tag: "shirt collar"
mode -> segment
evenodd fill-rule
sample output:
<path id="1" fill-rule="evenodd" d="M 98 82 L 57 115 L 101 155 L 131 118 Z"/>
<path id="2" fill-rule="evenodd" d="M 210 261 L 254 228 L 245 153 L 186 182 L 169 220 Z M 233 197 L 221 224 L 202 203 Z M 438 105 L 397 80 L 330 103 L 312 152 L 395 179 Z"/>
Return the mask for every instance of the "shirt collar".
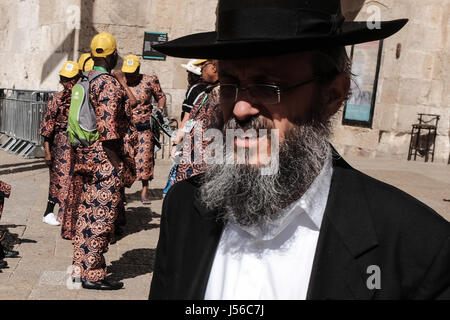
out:
<path id="1" fill-rule="evenodd" d="M 306 214 L 310 219 L 315 230 L 319 231 L 320 229 L 331 183 L 331 179 L 333 170 L 332 165 L 331 154 L 326 160 L 319 174 L 308 189 L 301 198 L 291 204 L 283 210 L 280 216 L 276 220 L 268 222 L 261 226 L 240 226 L 231 222 L 236 227 L 241 229 L 249 234 L 253 237 L 264 241 L 273 239 L 278 235 L 300 214 Z"/>

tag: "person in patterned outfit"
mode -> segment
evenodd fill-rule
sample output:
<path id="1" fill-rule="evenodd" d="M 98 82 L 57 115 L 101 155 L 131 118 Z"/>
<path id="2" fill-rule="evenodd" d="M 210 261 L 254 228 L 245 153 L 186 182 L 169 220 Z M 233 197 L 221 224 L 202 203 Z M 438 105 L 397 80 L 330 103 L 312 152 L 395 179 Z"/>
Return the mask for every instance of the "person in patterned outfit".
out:
<path id="1" fill-rule="evenodd" d="M 63 86 L 63 90 L 53 95 L 49 102 L 39 130 L 39 134 L 44 137 L 45 161 L 49 167 L 50 175 L 49 193 L 48 198 L 47 207 L 44 213 L 43 222 L 52 225 L 60 225 L 62 221 L 62 238 L 71 239 L 70 235 L 73 230 L 75 217 L 68 214 L 67 205 L 69 190 L 71 183 L 73 156 L 71 146 L 66 133 L 71 97 L 72 88 L 76 83 L 80 76 L 78 64 L 72 61 L 66 61 L 60 73 L 60 82 Z M 55 204 L 59 204 L 59 209 L 57 219 L 53 212 Z"/>
<path id="2" fill-rule="evenodd" d="M 1 230 L 0 232 L 0 268 L 5 268 L 8 266 L 7 262 L 2 259 L 7 258 L 12 258 L 18 256 L 19 253 L 16 251 L 9 250 L 3 247 L 1 243 L 2 239 L 3 241 L 4 234 Z M 4 203 L 4 198 L 9 198 L 11 190 L 11 186 L 8 184 L 0 180 L 0 220 L 2 215 Z"/>
<path id="3" fill-rule="evenodd" d="M 100 138 L 89 146 L 78 146 L 75 150 L 75 162 L 74 175 L 82 177 L 81 191 L 78 201 L 78 216 L 74 241 L 73 271 L 72 276 L 74 281 L 80 280 L 83 288 L 101 290 L 117 290 L 123 287 L 123 283 L 106 279 L 106 265 L 104 256 L 114 236 L 115 222 L 123 205 L 122 191 L 125 183 L 124 178 L 125 171 L 123 139 L 128 126 L 128 119 L 131 115 L 130 108 L 136 104 L 136 100 L 127 85 L 124 75 L 119 71 L 113 75 L 104 73 L 90 82 L 90 105 L 95 109 L 97 129 Z M 109 73 L 117 63 L 118 57 L 115 38 L 111 34 L 104 32 L 95 36 L 91 43 L 91 51 L 94 62 L 94 70 L 90 71 L 90 75 L 99 70 Z"/>
<path id="4" fill-rule="evenodd" d="M 205 139 L 203 136 L 206 131 L 211 128 L 216 128 L 220 127 L 222 121 L 221 112 L 219 108 L 218 66 L 216 60 L 209 60 L 202 65 L 202 79 L 210 85 L 205 90 L 205 92 L 197 98 L 197 102 L 191 110 L 189 116 L 189 121 L 195 121 L 195 126 L 188 132 L 181 131 L 184 135 L 181 142 L 182 154 L 177 167 L 176 177 L 176 181 L 179 182 L 204 172 L 206 167 L 205 159 L 203 159 L 204 152 L 206 148 L 212 141 L 211 139 Z M 195 155 L 195 152 L 199 152 L 202 160 L 200 163 L 195 163 L 195 159 L 199 159 L 199 155 Z M 174 147 L 180 149 L 180 147 L 176 142 Z M 174 154 L 174 148 L 171 153 Z"/>
<path id="5" fill-rule="evenodd" d="M 78 66 L 81 72 L 91 71 L 92 70 L 94 65 L 94 61 L 92 60 L 91 55 L 90 53 L 83 53 L 80 57 L 78 61 Z"/>
<path id="6" fill-rule="evenodd" d="M 198 103 L 199 99 L 204 93 L 205 89 L 210 85 L 202 79 L 201 66 L 208 60 L 204 59 L 192 59 L 186 64 L 181 64 L 181 66 L 187 70 L 188 88 L 182 106 L 182 112 L 180 118 L 181 122 L 179 126 L 182 129 L 189 119 L 190 112 L 194 106 Z M 178 165 L 176 161 L 170 170 L 167 183 L 163 191 L 163 198 L 170 189 L 176 182 L 176 176 Z M 174 139 L 173 137 L 172 144 L 174 149 L 180 143 L 184 136 L 183 130 L 178 130 Z"/>
<path id="7" fill-rule="evenodd" d="M 127 79 L 127 83 L 137 100 L 137 105 L 133 108 L 132 117 L 132 126 L 137 129 L 137 146 L 135 146 L 135 159 L 137 180 L 142 182 L 141 200 L 143 204 L 150 204 L 148 197 L 148 186 L 154 175 L 154 140 L 150 125 L 150 121 L 153 107 L 152 104 L 152 97 L 157 101 L 159 110 L 163 110 L 166 103 L 166 94 L 162 91 L 158 77 L 155 75 L 140 74 L 140 65 L 139 58 L 134 55 L 128 55 L 124 60 L 122 71 Z"/>

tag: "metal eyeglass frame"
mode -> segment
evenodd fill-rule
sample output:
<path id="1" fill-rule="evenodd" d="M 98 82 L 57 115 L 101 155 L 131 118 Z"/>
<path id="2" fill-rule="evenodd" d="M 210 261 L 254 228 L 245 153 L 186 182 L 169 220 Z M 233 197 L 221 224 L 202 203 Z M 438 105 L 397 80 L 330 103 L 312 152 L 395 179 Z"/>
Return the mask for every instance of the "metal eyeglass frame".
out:
<path id="1" fill-rule="evenodd" d="M 284 88 L 281 87 L 277 85 L 271 84 L 260 83 L 251 84 L 245 87 L 240 87 L 236 84 L 227 84 L 229 83 L 220 84 L 220 87 L 227 86 L 229 86 L 234 87 L 235 91 L 234 103 L 237 102 L 238 96 L 239 94 L 239 90 L 244 91 L 249 89 L 249 87 L 260 86 L 265 87 L 269 87 L 273 89 L 276 91 L 278 98 L 277 97 L 277 102 L 273 103 L 266 103 L 269 104 L 277 104 L 281 102 L 281 93 L 283 92 L 287 92 L 315 81 L 321 78 L 321 76 L 317 76 L 313 78 L 291 86 Z"/>

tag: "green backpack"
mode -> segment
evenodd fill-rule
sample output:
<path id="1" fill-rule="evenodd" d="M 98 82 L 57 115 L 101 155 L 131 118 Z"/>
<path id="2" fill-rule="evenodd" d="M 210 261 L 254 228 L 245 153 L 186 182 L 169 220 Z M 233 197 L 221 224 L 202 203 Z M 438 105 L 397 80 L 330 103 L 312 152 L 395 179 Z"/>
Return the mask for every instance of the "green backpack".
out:
<path id="1" fill-rule="evenodd" d="M 85 147 L 89 146 L 99 139 L 99 134 L 97 130 L 96 115 L 93 107 L 91 106 L 89 94 L 90 90 L 90 82 L 92 81 L 101 75 L 109 73 L 97 70 L 90 76 L 89 75 L 90 71 L 84 73 L 72 90 L 71 102 L 70 107 L 68 121 L 68 127 L 67 131 L 69 140 L 72 145 L 76 147 L 81 145 Z"/>

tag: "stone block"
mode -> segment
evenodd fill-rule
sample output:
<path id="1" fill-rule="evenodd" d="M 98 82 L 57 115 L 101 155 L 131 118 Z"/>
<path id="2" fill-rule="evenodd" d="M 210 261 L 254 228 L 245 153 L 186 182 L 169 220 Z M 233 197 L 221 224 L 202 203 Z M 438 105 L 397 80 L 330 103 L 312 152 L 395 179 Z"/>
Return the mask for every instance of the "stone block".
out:
<path id="1" fill-rule="evenodd" d="M 376 113 L 374 117 L 374 123 L 376 123 L 376 128 L 382 131 L 395 131 L 396 127 L 398 115 L 398 106 L 392 105 L 377 104 L 375 109 Z"/>
<path id="2" fill-rule="evenodd" d="M 427 25 L 421 20 L 419 24 L 416 20 L 416 23 L 412 23 L 409 31 L 412 36 L 408 37 L 407 43 L 406 44 L 409 49 L 416 50 L 420 50 L 430 52 L 441 50 L 443 49 L 444 42 L 443 41 L 444 37 L 444 33 L 441 26 L 431 26 Z"/>
<path id="3" fill-rule="evenodd" d="M 6 38 L 6 34 L 10 26 L 11 20 L 13 20 L 12 12 L 14 8 L 15 7 L 10 4 L 11 0 L 7 0 L 0 2 L 0 12 L 2 12 L 2 19 L 0 19 L 0 33 L 2 35 L 1 32 L 5 31 L 5 37 L 0 38 L 5 39 Z"/>
<path id="4" fill-rule="evenodd" d="M 438 52 L 440 53 L 436 53 L 434 61 L 433 72 L 433 77 L 432 75 L 433 80 L 444 80 L 444 82 L 446 78 L 450 78 L 448 74 L 445 71 L 446 68 L 448 63 L 446 63 L 450 58 L 447 53 L 442 52 Z"/>
<path id="5" fill-rule="evenodd" d="M 384 79 L 381 86 L 379 88 L 378 94 L 380 94 L 380 100 L 379 98 L 380 103 L 384 104 L 393 105 L 397 103 L 398 103 L 399 83 L 400 82 L 396 79 Z"/>
<path id="6" fill-rule="evenodd" d="M 444 52 L 447 52 L 447 54 L 450 50 L 450 37 L 448 36 L 450 33 L 450 23 L 446 25 L 448 26 L 442 28 L 446 35 L 447 35 L 445 44 L 445 48 Z M 450 9 L 449 10 L 450 12 Z"/>
<path id="7" fill-rule="evenodd" d="M 398 104 L 403 105 L 417 105 L 426 102 L 428 98 L 431 87 L 431 81 L 429 80 L 409 78 L 400 79 L 399 92 Z"/>
<path id="8" fill-rule="evenodd" d="M 435 162 L 447 163 L 449 155 L 450 155 L 450 141 L 448 136 L 440 135 L 436 137 L 436 143 L 434 159 Z"/>
<path id="9" fill-rule="evenodd" d="M 413 6 L 413 16 L 410 18 L 421 23 L 427 26 L 434 27 L 441 27 L 444 22 L 445 10 L 448 9 L 448 5 L 443 5 L 440 1 L 439 3 L 431 1 L 423 4 L 424 5 L 419 5 Z"/>
<path id="10" fill-rule="evenodd" d="M 402 134 L 406 134 L 411 132 L 412 124 L 418 123 L 417 113 L 422 112 L 423 110 L 413 105 L 407 106 L 409 105 L 402 105 L 397 107 L 397 121 L 395 125 L 395 133 Z"/>
<path id="11" fill-rule="evenodd" d="M 422 105 L 425 105 L 433 107 L 441 107 L 443 102 L 443 96 L 444 84 L 442 81 L 438 80 L 433 80 L 431 83 L 429 93 L 425 96 L 423 96 L 419 97 L 418 103 Z"/>
<path id="12" fill-rule="evenodd" d="M 405 133 L 401 134 L 392 132 L 382 132 L 380 135 L 380 142 L 377 147 L 376 152 L 377 156 L 381 156 L 383 155 L 387 157 L 400 159 L 401 158 L 406 159 L 408 151 L 410 139 L 410 134 Z"/>
<path id="13" fill-rule="evenodd" d="M 397 80 L 401 73 L 400 73 L 402 66 L 402 62 L 401 58 L 396 60 L 396 49 L 397 43 L 391 42 L 388 44 L 383 45 L 383 51 L 381 61 L 379 78 L 384 79 Z"/>
<path id="14" fill-rule="evenodd" d="M 364 149 L 375 149 L 378 142 L 378 130 L 374 130 L 366 128 L 353 127 L 340 125 L 335 128 L 333 134 L 332 141 L 333 141 L 342 145 L 347 145 L 357 147 Z"/>
<path id="15" fill-rule="evenodd" d="M 431 79 L 433 72 L 434 54 L 416 50 L 405 47 L 402 51 L 403 56 L 402 67 L 400 71 L 401 76 L 405 78 L 420 79 Z"/>
<path id="16" fill-rule="evenodd" d="M 149 14 L 152 2 L 151 0 L 136 0 L 122 1 L 98 0 L 92 5 L 93 15 L 93 20 L 100 24 L 105 24 L 127 26 L 142 26 L 149 25 L 152 21 L 151 17 Z"/>
<path id="17" fill-rule="evenodd" d="M 39 14 L 38 16 L 40 25 L 48 25 L 56 23 L 60 23 L 64 24 L 77 13 L 72 10 L 71 6 L 80 8 L 80 0 L 67 0 L 63 1 L 55 0 L 39 0 L 37 4 L 39 5 L 35 4 L 38 10 Z M 25 1 L 25 5 L 29 7 L 24 11 L 31 11 L 30 2 L 36 2 L 34 1 Z"/>

